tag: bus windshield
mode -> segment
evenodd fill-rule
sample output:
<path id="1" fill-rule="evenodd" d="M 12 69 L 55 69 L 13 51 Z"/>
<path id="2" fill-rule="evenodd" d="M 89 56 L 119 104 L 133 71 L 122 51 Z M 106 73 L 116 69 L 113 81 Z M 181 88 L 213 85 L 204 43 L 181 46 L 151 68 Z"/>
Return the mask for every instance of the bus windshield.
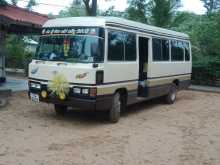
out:
<path id="1" fill-rule="evenodd" d="M 35 59 L 49 61 L 61 61 L 77 63 L 90 63 L 103 62 L 104 58 L 104 38 L 98 36 L 86 35 L 57 35 L 51 36 L 53 35 L 50 35 L 46 36 L 42 36 L 40 39 L 39 45 L 37 49 Z"/>

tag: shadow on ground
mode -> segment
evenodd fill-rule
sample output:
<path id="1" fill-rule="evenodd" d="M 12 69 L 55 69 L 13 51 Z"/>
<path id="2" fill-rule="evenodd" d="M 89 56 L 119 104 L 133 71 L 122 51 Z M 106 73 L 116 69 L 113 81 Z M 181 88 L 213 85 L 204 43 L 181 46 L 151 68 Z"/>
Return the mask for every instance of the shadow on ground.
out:
<path id="1" fill-rule="evenodd" d="M 108 112 L 102 111 L 88 112 L 90 111 L 82 111 L 73 109 L 69 109 L 67 113 L 63 116 L 56 116 L 54 111 L 54 115 L 48 114 L 48 116 L 46 117 L 52 118 L 50 117 L 55 117 L 55 119 L 56 119 L 68 122 L 79 122 L 82 124 L 88 125 L 89 124 L 94 125 L 102 123 L 108 124 L 109 123 L 108 118 Z M 164 102 L 160 97 L 159 99 L 155 99 L 135 104 L 127 107 L 126 111 L 121 113 L 121 118 L 127 118 L 130 116 L 135 115 L 142 112 L 143 111 L 150 111 L 153 107 L 158 106 L 165 103 Z"/>

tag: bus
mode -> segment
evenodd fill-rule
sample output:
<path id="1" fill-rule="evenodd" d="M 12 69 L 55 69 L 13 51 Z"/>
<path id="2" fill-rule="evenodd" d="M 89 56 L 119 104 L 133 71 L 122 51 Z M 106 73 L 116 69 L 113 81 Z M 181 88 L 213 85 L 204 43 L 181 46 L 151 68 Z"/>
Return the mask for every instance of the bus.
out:
<path id="1" fill-rule="evenodd" d="M 104 111 L 108 112 L 110 122 L 115 123 L 119 121 L 121 112 L 125 110 L 128 105 L 159 97 L 163 97 L 168 104 L 173 104 L 176 99 L 178 91 L 185 89 L 190 85 L 191 79 L 192 65 L 191 48 L 189 36 L 185 34 L 128 20 L 120 18 L 110 17 L 72 17 L 66 18 L 51 19 L 44 24 L 35 57 L 29 65 L 29 95 L 31 100 L 37 102 L 53 103 L 55 111 L 58 115 L 62 115 L 66 113 L 68 107 L 73 107 L 80 110 L 99 111 Z M 50 88 L 52 82 L 59 84 L 55 89 L 60 89 L 62 85 L 68 88 L 67 92 L 60 94 Z M 60 75 L 65 81 L 54 79 Z"/>

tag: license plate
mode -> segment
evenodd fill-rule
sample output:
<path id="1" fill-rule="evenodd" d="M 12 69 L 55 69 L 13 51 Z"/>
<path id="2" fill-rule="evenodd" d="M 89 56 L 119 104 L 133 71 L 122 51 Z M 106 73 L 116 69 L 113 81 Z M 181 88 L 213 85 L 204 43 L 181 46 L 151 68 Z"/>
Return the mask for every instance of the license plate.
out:
<path id="1" fill-rule="evenodd" d="M 39 102 L 39 95 L 37 94 L 30 93 L 30 97 L 33 102 Z"/>

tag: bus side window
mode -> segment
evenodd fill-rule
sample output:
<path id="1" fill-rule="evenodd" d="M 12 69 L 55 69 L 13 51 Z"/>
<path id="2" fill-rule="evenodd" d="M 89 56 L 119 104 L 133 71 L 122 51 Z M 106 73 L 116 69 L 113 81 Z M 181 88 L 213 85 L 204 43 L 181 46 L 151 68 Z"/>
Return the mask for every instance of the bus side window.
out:
<path id="1" fill-rule="evenodd" d="M 123 36 L 123 32 L 117 31 L 109 31 L 108 34 L 108 60 L 113 61 L 124 61 L 124 47 Z"/>
<path id="2" fill-rule="evenodd" d="M 169 61 L 169 40 L 159 39 L 154 38 L 153 41 L 153 60 L 156 61 Z"/>
<path id="3" fill-rule="evenodd" d="M 190 61 L 190 52 L 189 43 L 187 42 L 184 43 L 185 53 L 185 61 Z"/>
<path id="4" fill-rule="evenodd" d="M 124 36 L 125 50 L 125 61 L 136 61 L 136 35 L 132 33 L 124 32 Z"/>
<path id="5" fill-rule="evenodd" d="M 171 43 L 171 57 L 172 61 L 184 61 L 184 49 L 183 42 L 181 41 L 172 40 Z"/>
<path id="6" fill-rule="evenodd" d="M 159 39 L 155 39 L 154 37 L 153 42 L 153 60 L 156 61 L 161 61 L 162 60 L 161 45 L 161 40 Z"/>

